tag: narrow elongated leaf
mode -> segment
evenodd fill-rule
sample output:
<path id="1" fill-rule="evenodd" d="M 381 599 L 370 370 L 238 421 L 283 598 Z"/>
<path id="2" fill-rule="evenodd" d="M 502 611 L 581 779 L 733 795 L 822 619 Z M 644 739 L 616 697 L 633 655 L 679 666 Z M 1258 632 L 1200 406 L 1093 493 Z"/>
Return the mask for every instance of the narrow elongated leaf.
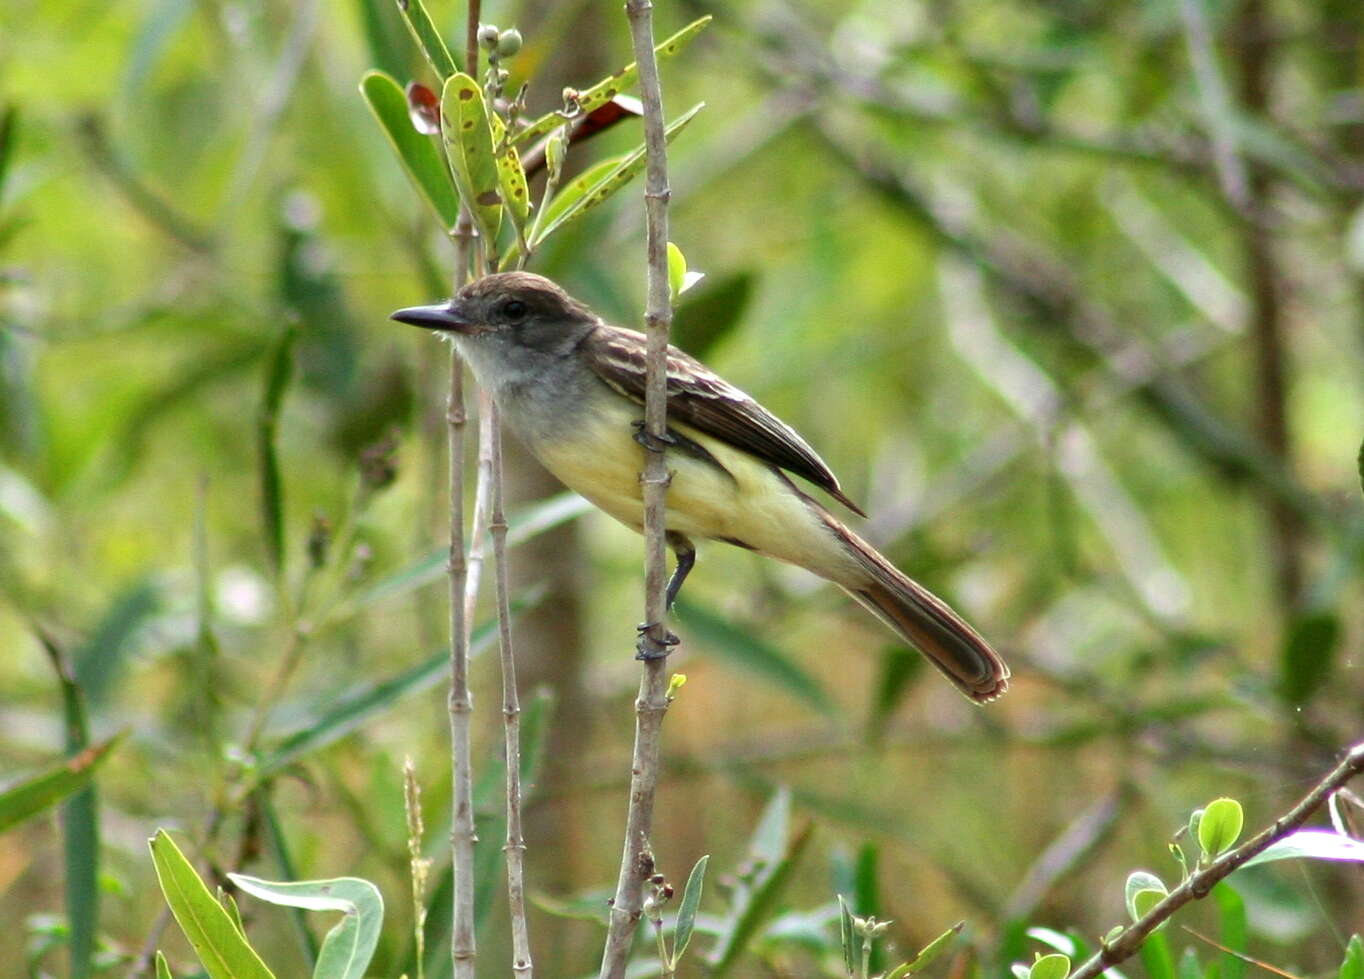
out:
<path id="1" fill-rule="evenodd" d="M 421 0 L 397 0 L 397 5 L 407 27 L 427 61 L 442 81 L 452 76 L 458 70 L 455 62 L 435 25 Z"/>
<path id="2" fill-rule="evenodd" d="M 1165 932 L 1157 932 L 1150 935 L 1141 946 L 1140 957 L 1145 968 L 1148 979 L 1177 979 L 1174 960 Z"/>
<path id="3" fill-rule="evenodd" d="M 866 843 L 859 850 L 856 863 L 855 876 L 855 906 L 857 914 L 864 917 L 881 917 L 881 912 L 878 889 L 878 846 L 873 843 Z M 884 971 L 885 959 L 883 943 L 874 943 L 870 957 L 870 966 L 872 973 L 879 974 Z"/>
<path id="4" fill-rule="evenodd" d="M 164 830 L 158 830 L 149 843 L 159 883 L 174 916 L 211 979 L 273 979 L 273 975 L 243 937 L 227 913 L 214 898 L 183 854 Z"/>
<path id="5" fill-rule="evenodd" d="M 1332 676 L 1341 633 L 1341 621 L 1333 610 L 1318 609 L 1305 612 L 1295 616 L 1290 623 L 1280 655 L 1279 694 L 1286 702 L 1294 706 L 1305 706 L 1321 690 L 1325 688 Z"/>
<path id="6" fill-rule="evenodd" d="M 857 952 L 855 948 L 855 933 L 853 925 L 853 916 L 843 895 L 839 893 L 837 900 L 839 910 L 840 940 L 844 966 L 847 976 L 853 977 L 857 966 Z"/>
<path id="7" fill-rule="evenodd" d="M 516 227 L 524 228 L 530 209 L 530 195 L 525 172 L 517 149 L 510 141 L 505 139 L 505 126 L 497 114 L 492 114 L 490 118 L 499 182 L 504 202 Z"/>
<path id="8" fill-rule="evenodd" d="M 298 332 L 295 325 L 287 322 L 280 331 L 272 347 L 266 371 L 264 393 L 257 421 L 257 451 L 261 492 L 262 523 L 267 555 L 274 572 L 283 574 L 286 556 L 283 519 L 283 489 L 276 447 L 276 436 L 279 412 L 293 373 L 293 351 Z"/>
<path id="9" fill-rule="evenodd" d="M 965 921 L 959 921 L 919 951 L 914 959 L 897 967 L 887 975 L 885 979 L 901 979 L 906 976 L 920 973 L 947 951 L 965 926 Z"/>
<path id="10" fill-rule="evenodd" d="M 245 892 L 276 905 L 315 911 L 340 911 L 345 917 L 324 937 L 314 972 L 314 979 L 363 979 L 379 939 L 384 911 L 382 896 L 375 885 L 364 879 L 351 877 L 295 882 L 271 882 L 240 874 L 229 874 L 229 878 Z"/>
<path id="11" fill-rule="evenodd" d="M 162 952 L 158 950 L 156 954 L 155 963 L 156 979 L 173 979 L 173 977 L 166 960 Z"/>
<path id="12" fill-rule="evenodd" d="M 1239 955 L 1224 953 L 1221 958 L 1221 970 L 1219 979 L 1244 979 L 1246 962 L 1242 957 L 1248 950 L 1248 920 L 1244 902 L 1238 893 L 1227 883 L 1221 882 L 1214 887 L 1212 895 L 1219 911 L 1221 944 Z"/>
<path id="13" fill-rule="evenodd" d="M 585 514 L 594 508 L 588 501 L 574 493 L 563 493 L 521 508 L 508 516 L 508 546 L 513 547 L 542 533 Z M 443 547 L 432 550 L 400 570 L 379 580 L 358 594 L 347 610 L 353 612 L 409 592 L 445 577 L 449 549 Z"/>
<path id="14" fill-rule="evenodd" d="M 680 599 L 677 606 L 680 617 L 687 625 L 690 636 L 703 644 L 717 657 L 752 674 L 818 711 L 827 717 L 837 717 L 839 713 L 837 705 L 821 684 L 788 655 L 757 636 L 713 612 Z"/>
<path id="15" fill-rule="evenodd" d="M 710 975 L 715 978 L 727 974 L 743 953 L 761 925 L 775 912 L 782 893 L 789 882 L 795 867 L 813 835 L 814 823 L 809 823 L 798 833 L 781 858 L 758 873 L 751 888 L 740 893 L 736 891 L 733 911 L 727 922 L 727 928 L 719 937 L 711 959 L 712 965 Z"/>
<path id="16" fill-rule="evenodd" d="M 95 772 L 101 767 L 113 749 L 124 737 L 120 734 L 88 748 L 73 756 L 52 762 L 35 772 L 17 780 L 0 790 L 0 832 L 50 808 L 88 785 Z"/>
<path id="17" fill-rule="evenodd" d="M 436 145 L 428 136 L 416 131 L 409 118 L 406 96 L 396 80 L 378 71 L 370 71 L 363 76 L 360 86 L 361 92 L 407 174 L 422 197 L 432 209 L 446 232 L 455 227 L 459 213 L 459 200 L 448 169 Z"/>
<path id="18" fill-rule="evenodd" d="M 687 880 L 678 912 L 674 935 L 673 956 L 674 961 L 680 961 L 688 946 L 692 936 L 696 915 L 702 895 L 707 864 L 710 856 L 704 855 L 697 862 L 692 869 Z"/>
<path id="19" fill-rule="evenodd" d="M 19 114 L 18 106 L 14 104 L 6 104 L 0 111 L 0 191 L 3 191 L 17 141 Z"/>
<path id="20" fill-rule="evenodd" d="M 709 277 L 704 284 L 685 292 L 674 315 L 672 333 L 676 345 L 694 356 L 703 359 L 739 325 L 752 297 L 756 283 L 756 275 L 750 271 L 742 271 L 720 278 Z"/>
<path id="21" fill-rule="evenodd" d="M 1337 979 L 1364 979 L 1364 939 L 1357 932 L 1351 938 L 1347 946 L 1346 954 L 1337 975 Z"/>
<path id="22" fill-rule="evenodd" d="M 458 71 L 446 80 L 441 97 L 441 122 L 442 136 L 460 193 L 467 202 L 489 248 L 494 244 L 501 223 L 503 203 L 490 123 L 481 88 L 473 78 Z"/>
<path id="23" fill-rule="evenodd" d="M 387 680 L 360 686 L 336 698 L 330 708 L 281 741 L 259 760 L 256 771 L 257 780 L 264 779 L 304 756 L 331 744 L 357 729 L 371 718 L 390 708 L 403 697 L 434 686 L 444 678 L 449 659 L 449 652 L 443 650 Z M 481 654 L 497 636 L 496 623 L 485 623 L 472 633 L 470 656 Z"/>
<path id="24" fill-rule="evenodd" d="M 1329 830 L 1310 829 L 1298 831 L 1281 840 L 1277 841 L 1261 853 L 1246 862 L 1243 867 L 1289 859 L 1307 858 L 1337 861 L 1364 862 L 1364 842 Z"/>
<path id="25" fill-rule="evenodd" d="M 394 3 L 390 0 L 356 0 L 371 62 L 390 75 L 404 75 L 407 71 L 407 60 L 404 47 L 406 41 L 400 36 L 402 32 L 392 18 Z"/>
<path id="26" fill-rule="evenodd" d="M 161 592 L 154 581 L 144 578 L 118 594 L 102 617 L 89 641 L 74 651 L 72 656 L 76 679 L 82 695 L 88 702 L 97 706 L 105 701 L 114 687 L 133 644 L 131 640 L 148 619 L 161 608 Z"/>
<path id="27" fill-rule="evenodd" d="M 532 245 L 542 242 L 564 225 L 580 217 L 609 198 L 643 170 L 645 163 L 645 149 L 642 145 L 620 159 L 609 169 L 597 165 L 562 190 L 548 206 Z M 687 125 L 706 104 L 698 103 L 667 126 L 666 136 L 669 141 Z M 596 180 L 588 185 L 585 178 L 590 175 Z"/>
<path id="28" fill-rule="evenodd" d="M 583 91 L 577 93 L 575 101 L 582 115 L 589 113 L 610 101 L 617 95 L 635 85 L 638 79 L 637 65 L 632 63 Z M 669 58 L 678 53 L 708 25 L 712 18 L 708 14 L 691 23 L 655 46 L 655 54 L 660 60 Z M 556 111 L 539 117 L 517 133 L 514 138 L 517 143 L 524 144 L 544 136 L 564 123 L 563 115 Z"/>

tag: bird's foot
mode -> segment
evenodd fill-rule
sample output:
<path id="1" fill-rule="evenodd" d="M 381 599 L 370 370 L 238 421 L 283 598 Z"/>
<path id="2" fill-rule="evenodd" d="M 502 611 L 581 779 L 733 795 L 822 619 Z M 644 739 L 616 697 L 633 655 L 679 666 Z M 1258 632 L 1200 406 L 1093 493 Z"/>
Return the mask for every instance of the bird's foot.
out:
<path id="1" fill-rule="evenodd" d="M 637 651 L 636 660 L 647 661 L 666 658 L 671 648 L 680 644 L 680 638 L 670 631 L 664 630 L 663 638 L 659 639 L 654 636 L 654 632 L 659 623 L 642 623 L 637 626 L 637 632 L 640 637 L 636 646 Z"/>
<path id="2" fill-rule="evenodd" d="M 633 436 L 634 440 L 650 451 L 657 452 L 663 452 L 667 448 L 678 444 L 677 438 L 671 434 L 666 432 L 661 436 L 655 436 L 647 430 L 645 421 L 641 419 L 632 422 L 632 426 L 635 430 Z"/>

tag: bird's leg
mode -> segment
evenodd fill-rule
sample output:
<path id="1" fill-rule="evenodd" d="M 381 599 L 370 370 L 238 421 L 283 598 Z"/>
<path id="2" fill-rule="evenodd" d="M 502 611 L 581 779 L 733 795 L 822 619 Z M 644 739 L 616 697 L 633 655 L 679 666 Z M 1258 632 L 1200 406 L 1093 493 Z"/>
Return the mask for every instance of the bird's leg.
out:
<path id="1" fill-rule="evenodd" d="M 695 548 L 689 538 L 677 531 L 666 531 L 666 540 L 678 559 L 675 569 L 667 585 L 665 595 L 665 608 L 671 610 L 682 585 L 695 563 Z M 680 644 L 680 639 L 673 633 L 665 630 L 662 640 L 650 640 L 656 623 L 642 623 L 636 627 L 641 638 L 637 645 L 637 659 L 648 660 L 666 656 L 668 648 Z M 661 642 L 662 650 L 658 649 L 654 642 Z"/>
<path id="2" fill-rule="evenodd" d="M 665 539 L 676 555 L 677 562 L 673 573 L 666 587 L 666 608 L 672 610 L 681 587 L 695 564 L 696 549 L 688 537 L 677 531 L 667 531 Z"/>

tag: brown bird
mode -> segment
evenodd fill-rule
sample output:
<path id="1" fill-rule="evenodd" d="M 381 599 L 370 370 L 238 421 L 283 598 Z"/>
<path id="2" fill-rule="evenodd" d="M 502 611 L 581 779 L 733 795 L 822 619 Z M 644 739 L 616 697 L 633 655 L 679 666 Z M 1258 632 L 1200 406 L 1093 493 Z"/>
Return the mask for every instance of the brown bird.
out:
<path id="1" fill-rule="evenodd" d="M 906 576 L 793 481 L 792 474 L 809 481 L 858 514 L 866 515 L 845 495 L 832 471 L 797 433 L 754 400 L 681 350 L 668 348 L 668 466 L 673 476 L 667 496 L 667 539 L 678 560 L 666 594 L 670 607 L 695 560 L 694 537 L 722 541 L 801 567 L 840 586 L 922 653 L 972 700 L 984 703 L 1004 694 L 1010 673 L 1006 665 L 978 633 L 940 599 Z M 611 516 L 640 532 L 642 528 L 642 433 L 646 341 L 642 333 L 610 325 L 547 278 L 524 272 L 492 274 L 468 285 L 449 303 L 399 310 L 392 318 L 441 332 L 452 340 L 482 386 L 494 398 L 506 423 L 557 478 Z"/>

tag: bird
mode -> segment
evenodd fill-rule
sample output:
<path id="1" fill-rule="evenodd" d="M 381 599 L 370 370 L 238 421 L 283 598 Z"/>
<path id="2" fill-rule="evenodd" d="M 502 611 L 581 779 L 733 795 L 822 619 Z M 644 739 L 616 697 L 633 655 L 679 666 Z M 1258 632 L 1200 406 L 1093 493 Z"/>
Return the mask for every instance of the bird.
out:
<path id="1" fill-rule="evenodd" d="M 801 567 L 839 586 L 922 654 L 975 703 L 991 702 L 1007 690 L 1010 671 L 1000 655 L 948 604 L 908 577 L 796 481 L 802 479 L 861 517 L 865 513 L 845 494 L 831 469 L 799 434 L 747 394 L 680 349 L 668 347 L 666 463 L 671 477 L 666 499 L 666 539 L 677 560 L 665 594 L 669 609 L 695 563 L 695 539 L 723 542 Z M 642 474 L 648 438 L 643 427 L 647 338 L 638 331 L 611 325 L 548 278 L 526 271 L 507 271 L 476 278 L 446 302 L 397 310 L 392 319 L 435 331 L 451 341 L 479 384 L 495 402 L 505 424 L 556 478 L 610 516 L 638 532 L 643 532 Z"/>

